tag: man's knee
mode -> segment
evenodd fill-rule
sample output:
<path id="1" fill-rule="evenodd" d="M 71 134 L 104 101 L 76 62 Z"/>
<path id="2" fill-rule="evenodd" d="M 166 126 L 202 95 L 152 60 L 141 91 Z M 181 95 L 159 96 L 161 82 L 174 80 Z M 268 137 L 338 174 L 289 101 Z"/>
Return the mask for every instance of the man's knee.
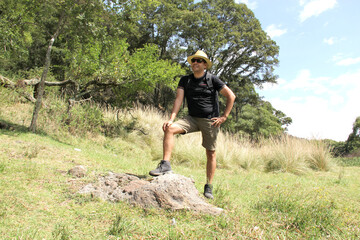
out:
<path id="1" fill-rule="evenodd" d="M 212 150 L 206 149 L 206 153 L 208 155 L 206 156 L 213 157 L 216 155 L 216 151 L 214 150 Z"/>
<path id="2" fill-rule="evenodd" d="M 186 132 L 181 128 L 175 124 L 173 124 L 171 125 L 164 130 L 164 133 L 167 134 L 178 134 Z"/>

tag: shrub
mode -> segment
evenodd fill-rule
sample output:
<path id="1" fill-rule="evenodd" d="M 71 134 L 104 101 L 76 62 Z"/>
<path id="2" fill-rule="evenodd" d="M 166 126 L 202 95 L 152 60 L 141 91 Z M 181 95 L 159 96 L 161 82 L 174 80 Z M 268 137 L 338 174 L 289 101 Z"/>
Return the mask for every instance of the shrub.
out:
<path id="1" fill-rule="evenodd" d="M 63 122 L 68 129 L 70 133 L 79 135 L 83 135 L 88 132 L 97 133 L 101 132 L 101 127 L 103 123 L 103 113 L 101 109 L 93 104 L 89 103 L 82 104 L 77 104 L 73 107 L 71 109 L 68 114 L 63 116 Z"/>

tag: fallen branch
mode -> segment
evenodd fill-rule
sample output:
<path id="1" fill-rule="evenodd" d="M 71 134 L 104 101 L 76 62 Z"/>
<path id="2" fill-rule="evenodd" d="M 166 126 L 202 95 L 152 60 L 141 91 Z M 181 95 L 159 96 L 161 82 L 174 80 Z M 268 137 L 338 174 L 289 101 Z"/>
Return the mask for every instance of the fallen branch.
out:
<path id="1" fill-rule="evenodd" d="M 70 84 L 76 86 L 77 90 L 77 94 L 73 98 L 77 100 L 84 96 L 92 93 L 98 91 L 99 88 L 105 88 L 120 86 L 138 81 L 137 79 L 133 80 L 124 80 L 120 82 L 114 81 L 103 82 L 98 79 L 85 83 L 87 84 L 80 85 L 76 82 L 72 80 L 68 80 L 60 82 L 51 82 L 45 81 L 44 85 L 49 87 L 56 86 L 64 86 Z M 6 88 L 13 89 L 22 95 L 28 100 L 34 103 L 36 100 L 38 92 L 38 88 L 41 81 L 42 80 L 38 78 L 19 80 L 15 82 L 1 75 L 0 76 L 0 85 Z M 18 89 L 23 88 L 29 86 L 34 86 L 34 92 L 33 97 L 31 94 L 18 91 Z M 95 85 L 95 88 L 90 87 Z"/>
<path id="2" fill-rule="evenodd" d="M 76 85 L 76 82 L 72 80 L 65 80 L 67 81 L 57 82 L 51 82 L 45 81 L 45 86 L 63 86 L 68 84 L 72 84 Z M 39 79 L 32 79 L 28 80 L 23 80 L 24 84 L 28 86 L 35 86 L 39 84 L 41 80 Z"/>
<path id="3" fill-rule="evenodd" d="M 32 95 L 28 93 L 23 91 L 19 91 L 20 89 L 25 87 L 28 86 L 33 86 L 35 87 L 34 91 L 34 95 L 36 96 L 37 90 L 37 88 L 40 82 L 40 79 L 36 78 L 31 79 L 19 80 L 16 83 L 9 79 L 1 75 L 0 76 L 0 86 L 2 86 L 6 88 L 14 90 L 20 94 L 26 99 L 31 102 L 34 103 L 36 102 L 36 98 Z M 45 86 L 63 86 L 68 84 L 72 84 L 76 85 L 76 82 L 72 80 L 65 80 L 67 81 L 57 82 L 49 82 L 45 81 Z"/>
<path id="4" fill-rule="evenodd" d="M 121 82 L 112 81 L 106 82 L 102 82 L 97 79 L 96 80 L 88 81 L 90 82 L 86 83 L 83 89 L 86 90 L 89 86 L 94 85 L 100 87 L 105 87 L 105 88 L 110 86 L 111 87 L 116 86 L 120 86 L 131 83 L 138 81 L 137 79 L 133 80 L 127 81 L 126 80 Z"/>
<path id="5" fill-rule="evenodd" d="M 5 77 L 0 75 L 0 77 L 1 85 L 6 88 L 10 88 L 12 89 L 16 87 L 33 86 L 35 86 L 39 84 L 41 80 L 37 78 L 31 79 L 20 80 L 16 83 Z M 63 86 L 68 84 L 72 84 L 76 85 L 76 82 L 72 80 L 65 80 L 67 81 L 57 82 L 51 82 L 45 81 L 45 86 Z"/>
<path id="6" fill-rule="evenodd" d="M 1 84 L 3 87 L 12 89 L 15 88 L 15 83 L 13 82 L 9 79 L 1 75 L 0 74 L 0 78 Z"/>
<path id="7" fill-rule="evenodd" d="M 20 94 L 24 96 L 24 98 L 33 103 L 37 102 L 36 101 L 36 99 L 30 94 L 26 92 L 19 90 L 24 86 L 20 83 L 15 83 L 9 79 L 5 77 L 0 75 L 0 85 L 6 88 L 14 90 Z"/>

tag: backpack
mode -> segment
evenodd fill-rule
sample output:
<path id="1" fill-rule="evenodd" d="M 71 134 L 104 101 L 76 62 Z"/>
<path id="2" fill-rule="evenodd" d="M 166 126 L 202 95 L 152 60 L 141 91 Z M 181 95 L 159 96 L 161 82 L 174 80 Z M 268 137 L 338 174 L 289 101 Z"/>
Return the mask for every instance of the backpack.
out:
<path id="1" fill-rule="evenodd" d="M 209 88 L 212 93 L 213 97 L 213 107 L 214 111 L 219 111 L 219 110 L 218 91 L 215 90 L 213 84 L 214 86 L 213 82 L 215 77 L 216 76 L 208 72 L 206 72 L 206 84 L 207 84 Z M 184 91 L 186 92 L 187 87 L 188 88 L 190 81 L 190 79 L 194 77 L 194 75 L 192 74 L 186 76 L 187 78 L 187 80 Z M 186 98 L 184 95 L 184 102 L 183 107 L 185 106 L 185 102 Z"/>

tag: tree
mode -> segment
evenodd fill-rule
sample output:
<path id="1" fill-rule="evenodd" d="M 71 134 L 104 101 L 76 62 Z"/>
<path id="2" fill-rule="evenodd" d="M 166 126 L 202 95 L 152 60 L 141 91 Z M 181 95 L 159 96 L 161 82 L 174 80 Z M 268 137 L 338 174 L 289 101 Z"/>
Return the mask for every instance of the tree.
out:
<path id="1" fill-rule="evenodd" d="M 32 22 L 32 17 L 27 13 L 28 9 L 24 6 L 27 1 L 21 0 L 18 1 L 4 0 L 0 2 L 0 42 L 1 46 L 0 57 L 0 70 L 11 73 L 28 68 L 27 62 L 29 57 L 28 47 L 32 44 L 33 40 L 31 32 L 35 30 L 35 26 L 32 24 L 26 24 Z"/>
<path id="2" fill-rule="evenodd" d="M 360 117 L 357 117 L 353 125 L 353 129 L 351 134 L 349 135 L 347 141 L 346 139 L 345 148 L 347 153 L 349 153 L 360 150 Z"/>
<path id="3" fill-rule="evenodd" d="M 32 7 L 39 11 L 46 11 L 36 17 L 36 11 L 32 11 L 33 17 L 32 19 L 34 24 L 41 28 L 44 28 L 43 31 L 49 30 L 47 31 L 51 36 L 48 45 L 45 59 L 44 68 L 38 88 L 36 99 L 37 99 L 34 110 L 30 128 L 31 131 L 35 132 L 37 119 L 41 106 L 45 83 L 51 60 L 51 52 L 55 41 L 64 27 L 69 26 L 68 29 L 77 24 L 80 19 L 81 22 L 81 14 L 93 13 L 97 7 L 103 8 L 102 2 L 96 1 L 92 1 L 82 2 L 81 0 L 65 1 L 58 0 L 48 1 L 34 1 L 30 3 Z M 82 32 L 81 29 L 77 28 L 78 34 Z M 90 24 L 89 28 L 91 28 Z"/>
<path id="4" fill-rule="evenodd" d="M 193 16 L 186 21 L 188 27 L 182 36 L 186 42 L 185 47 L 189 48 L 188 55 L 199 49 L 204 49 L 208 54 L 214 63 L 212 71 L 228 81 L 229 82 L 239 81 L 246 79 L 260 87 L 262 83 L 271 82 L 276 82 L 277 76 L 273 74 L 274 66 L 278 65 L 278 54 L 279 48 L 274 41 L 270 39 L 262 29 L 260 23 L 255 17 L 252 11 L 247 8 L 245 4 L 237 4 L 232 0 L 203 0 L 195 6 Z"/>
<path id="5" fill-rule="evenodd" d="M 228 128 L 236 133 L 249 137 L 254 140 L 258 139 L 262 137 L 267 137 L 280 135 L 286 130 L 287 126 L 291 124 L 292 120 L 279 110 L 274 109 L 270 103 L 265 101 L 261 101 L 257 106 L 253 106 L 250 104 L 245 104 L 242 110 L 241 117 L 236 121 L 228 123 L 226 121 L 225 127 Z"/>

